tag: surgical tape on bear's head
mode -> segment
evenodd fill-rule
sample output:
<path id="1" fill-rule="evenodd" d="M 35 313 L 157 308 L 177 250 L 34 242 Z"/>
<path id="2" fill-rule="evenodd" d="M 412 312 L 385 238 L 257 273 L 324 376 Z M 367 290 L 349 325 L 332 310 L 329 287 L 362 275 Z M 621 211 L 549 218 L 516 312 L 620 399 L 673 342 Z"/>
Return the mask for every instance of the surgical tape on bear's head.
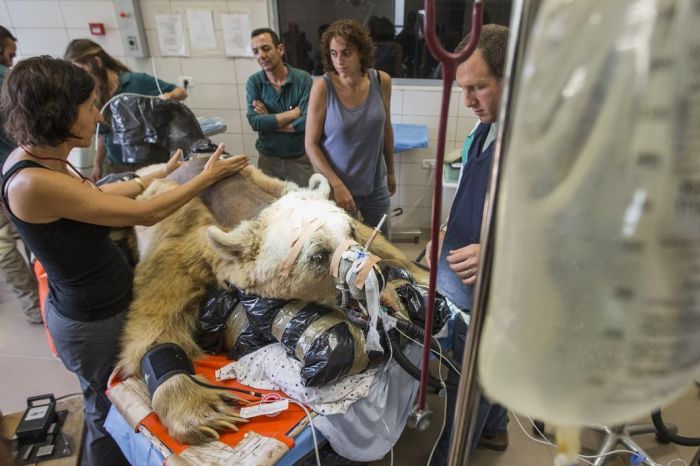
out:
<path id="1" fill-rule="evenodd" d="M 309 222 L 304 221 L 301 229 L 298 229 L 298 236 L 292 240 L 291 249 L 282 264 L 280 272 L 283 277 L 288 277 L 292 267 L 298 257 L 301 250 L 313 233 L 321 228 L 326 222 L 317 218 Z"/>
<path id="2" fill-rule="evenodd" d="M 339 274 L 339 270 L 340 262 L 344 252 L 349 248 L 354 245 L 358 245 L 357 241 L 351 238 L 342 242 L 336 249 L 333 255 L 330 266 L 330 272 L 333 277 L 338 278 Z"/>

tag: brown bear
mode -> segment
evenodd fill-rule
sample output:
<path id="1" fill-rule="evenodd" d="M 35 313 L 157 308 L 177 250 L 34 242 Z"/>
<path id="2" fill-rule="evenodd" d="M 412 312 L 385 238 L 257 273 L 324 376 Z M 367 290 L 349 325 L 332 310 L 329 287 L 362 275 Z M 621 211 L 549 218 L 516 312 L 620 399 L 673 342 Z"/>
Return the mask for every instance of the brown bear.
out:
<path id="1" fill-rule="evenodd" d="M 200 301 L 207 288 L 214 283 L 232 285 L 263 297 L 333 304 L 336 298 L 336 279 L 330 274 L 330 261 L 339 245 L 352 237 L 362 245 L 373 231 L 327 200 L 330 189 L 324 177 L 315 174 L 308 189 L 299 188 L 295 184 L 268 177 L 252 165 L 234 176 L 221 181 L 156 225 L 136 228 L 140 259 L 134 277 L 134 295 L 122 339 L 122 349 L 118 369 L 121 375 L 143 377 L 139 366 L 143 357 L 154 345 L 168 342 L 178 344 L 191 359 L 202 354 L 194 336 Z M 242 421 L 235 406 L 237 399 L 230 392 L 201 387 L 183 373 L 169 378 L 158 387 L 152 397 L 152 407 L 173 438 L 183 443 L 196 444 L 218 438 L 217 430 L 235 429 L 235 423 Z M 380 236 L 371 246 L 373 254 L 407 268 L 419 282 L 427 282 L 427 276 L 384 238 Z M 184 182 L 200 170 L 205 161 L 196 159 L 171 174 L 172 179 L 153 182 L 141 196 L 147 198 L 175 186 L 174 181 Z M 315 225 L 290 265 L 290 251 L 303 230 L 313 221 Z M 389 293 L 383 301 L 390 303 L 396 301 Z"/>

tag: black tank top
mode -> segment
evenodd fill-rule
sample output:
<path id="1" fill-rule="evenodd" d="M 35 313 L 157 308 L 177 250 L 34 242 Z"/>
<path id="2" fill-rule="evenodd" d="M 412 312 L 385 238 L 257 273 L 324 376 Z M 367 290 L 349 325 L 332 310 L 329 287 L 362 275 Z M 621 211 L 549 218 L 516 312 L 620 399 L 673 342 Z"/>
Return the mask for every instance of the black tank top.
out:
<path id="1" fill-rule="evenodd" d="M 63 316 L 77 321 L 95 321 L 115 315 L 127 308 L 131 299 L 133 277 L 132 270 L 116 245 L 109 236 L 110 228 L 63 218 L 49 223 L 27 223 L 16 217 L 11 211 L 7 197 L 6 184 L 17 171 L 31 167 L 48 168 L 31 160 L 23 160 L 16 163 L 3 175 L 2 186 L 2 198 L 11 219 L 14 223 L 23 241 L 35 255 L 46 270 L 49 284 L 49 298 L 57 311 Z"/>

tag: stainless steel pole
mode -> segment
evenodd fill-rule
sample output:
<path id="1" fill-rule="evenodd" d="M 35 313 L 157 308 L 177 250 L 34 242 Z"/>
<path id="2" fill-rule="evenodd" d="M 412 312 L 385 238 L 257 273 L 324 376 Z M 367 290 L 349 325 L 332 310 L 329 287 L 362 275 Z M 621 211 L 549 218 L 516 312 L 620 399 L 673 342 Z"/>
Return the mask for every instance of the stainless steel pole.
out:
<path id="1" fill-rule="evenodd" d="M 511 18 L 508 55 L 503 96 L 499 112 L 499 132 L 497 137 L 492 170 L 482 225 L 482 255 L 475 290 L 474 306 L 471 311 L 471 319 L 467 337 L 467 343 L 462 363 L 462 371 L 458 388 L 449 458 L 449 466 L 469 465 L 469 453 L 472 448 L 472 441 L 480 393 L 476 368 L 479 345 L 487 308 L 493 256 L 493 247 L 500 172 L 501 166 L 504 162 L 503 155 L 507 146 L 510 123 L 510 112 L 517 97 L 517 83 L 519 75 L 519 65 L 522 61 L 528 35 L 540 4 L 544 0 L 514 0 Z"/>

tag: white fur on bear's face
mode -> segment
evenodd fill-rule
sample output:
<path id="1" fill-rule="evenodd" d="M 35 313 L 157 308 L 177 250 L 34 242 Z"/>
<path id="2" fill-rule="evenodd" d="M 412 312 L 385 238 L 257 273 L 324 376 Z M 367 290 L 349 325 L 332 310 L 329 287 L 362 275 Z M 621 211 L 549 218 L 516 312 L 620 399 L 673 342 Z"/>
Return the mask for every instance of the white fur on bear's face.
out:
<path id="1" fill-rule="evenodd" d="M 267 298 L 290 299 L 328 303 L 334 303 L 336 294 L 334 277 L 330 274 L 330 262 L 336 248 L 344 241 L 353 236 L 352 221 L 346 212 L 327 200 L 320 198 L 312 192 L 303 190 L 287 194 L 260 213 L 258 218 L 242 224 L 231 232 L 225 233 L 214 226 L 209 229 L 210 244 L 223 260 L 217 274 L 219 278 L 247 291 Z M 324 222 L 320 229 L 312 233 L 302 248 L 287 277 L 282 275 L 282 265 L 288 256 L 294 242 L 302 232 L 302 227 L 317 218 Z"/>

